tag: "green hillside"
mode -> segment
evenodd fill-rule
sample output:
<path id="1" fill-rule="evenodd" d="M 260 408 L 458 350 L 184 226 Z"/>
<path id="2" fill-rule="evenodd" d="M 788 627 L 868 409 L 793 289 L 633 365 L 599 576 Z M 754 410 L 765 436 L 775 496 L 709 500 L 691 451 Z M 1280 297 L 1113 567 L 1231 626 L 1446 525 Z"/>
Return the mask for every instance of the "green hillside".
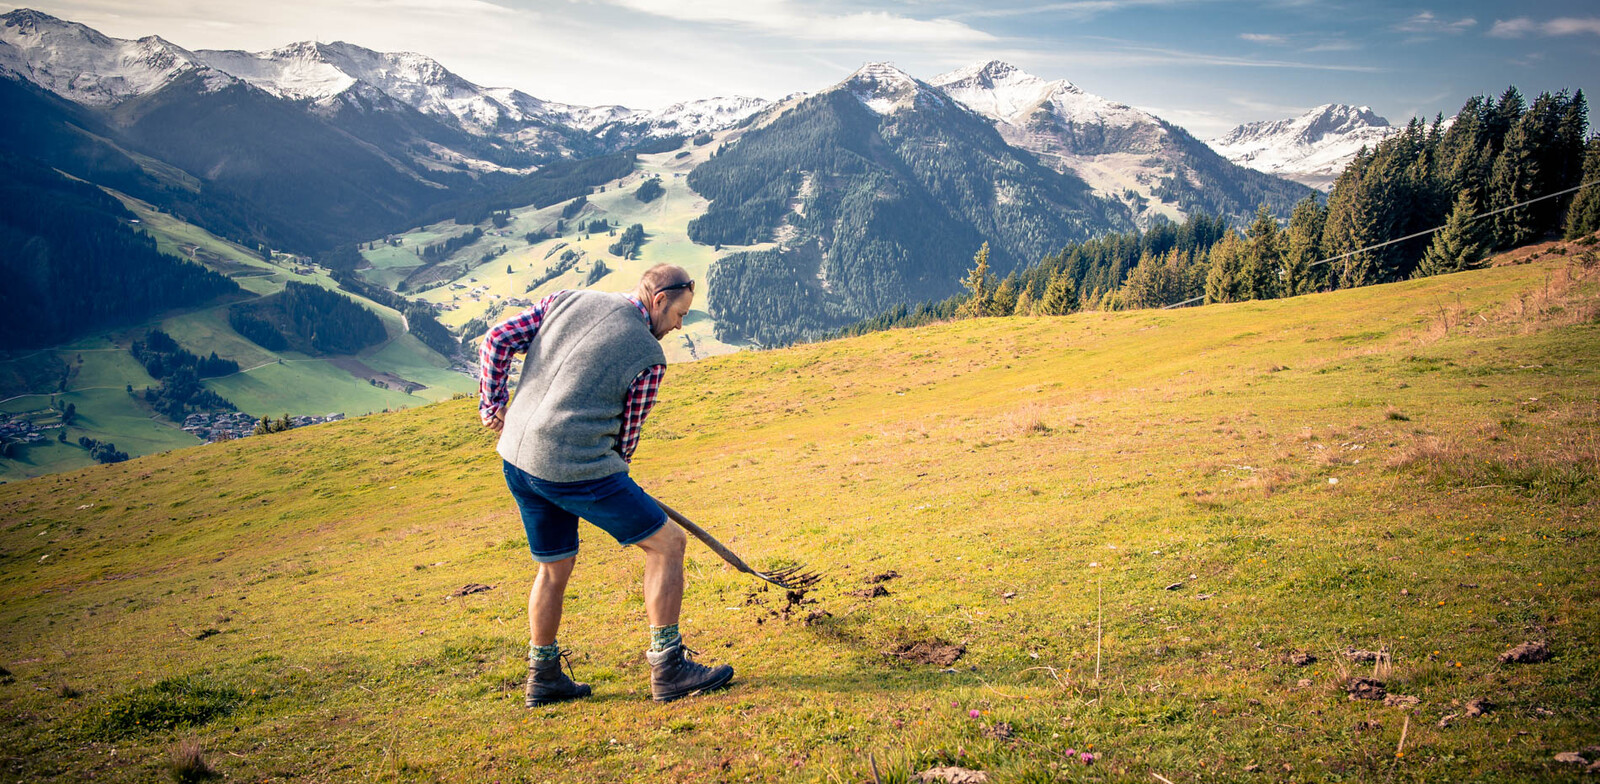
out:
<path id="1" fill-rule="evenodd" d="M 1561 245 L 1486 270 L 1310 296 L 1190 309 L 966 321 L 765 352 L 743 352 L 672 368 L 633 467 L 639 482 L 763 567 L 803 561 L 829 578 L 796 604 L 692 547 L 683 626 L 690 645 L 739 669 L 731 690 L 659 707 L 648 700 L 640 558 L 587 528 L 561 637 L 594 698 L 553 708 L 523 709 L 526 594 L 534 572 L 487 433 L 465 399 L 0 486 L 0 711 L 7 780 L 157 781 L 173 750 L 190 741 L 229 779 L 259 781 L 868 781 L 900 782 L 942 763 L 987 771 L 990 781 L 1580 781 L 1584 766 L 1554 760 L 1595 742 L 1600 504 L 1600 266 Z M 1553 657 L 1541 663 L 1499 663 L 1502 651 L 1543 640 Z M 1354 676 L 1383 680 L 1390 703 L 1348 697 Z M 492 590 L 451 597 L 472 582 Z"/>
<path id="2" fill-rule="evenodd" d="M 23 448 L 10 458 L 0 457 L 0 481 L 13 481 L 94 464 L 87 451 L 76 443 L 81 436 L 112 442 L 120 450 L 138 456 L 202 443 L 125 391 L 129 384 L 137 391 L 158 384 L 126 350 L 152 328 L 166 331 L 190 351 L 238 361 L 242 369 L 237 375 L 205 380 L 203 384 L 253 416 L 320 415 L 336 412 L 354 415 L 426 404 L 477 390 L 474 379 L 450 369 L 451 362 L 407 332 L 399 312 L 340 290 L 379 316 L 390 338 L 352 357 L 314 357 L 292 351 L 272 352 L 238 335 L 228 324 L 227 303 L 203 309 L 163 313 L 146 323 L 115 330 L 50 350 L 0 357 L 0 412 L 52 423 L 51 401 L 77 406 L 79 417 L 68 430 L 68 442 L 49 441 Z M 131 197 L 113 192 L 140 220 L 140 229 L 154 239 L 160 252 L 197 261 L 233 279 L 249 294 L 265 297 L 282 291 L 289 280 L 338 290 L 336 281 L 301 257 L 278 254 L 272 261 Z M 64 368 L 70 377 L 64 391 L 57 385 Z"/>

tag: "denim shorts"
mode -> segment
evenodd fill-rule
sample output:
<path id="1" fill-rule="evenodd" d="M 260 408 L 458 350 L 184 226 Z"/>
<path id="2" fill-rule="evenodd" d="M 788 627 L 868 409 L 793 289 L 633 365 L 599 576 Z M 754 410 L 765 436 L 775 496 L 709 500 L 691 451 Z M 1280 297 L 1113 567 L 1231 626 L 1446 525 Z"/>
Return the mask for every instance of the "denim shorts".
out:
<path id="1" fill-rule="evenodd" d="M 542 480 L 503 460 L 504 474 L 509 488 L 519 508 L 533 559 L 540 563 L 560 561 L 576 555 L 579 549 L 578 522 L 580 517 L 604 530 L 624 546 L 636 544 L 656 533 L 668 520 L 656 502 L 623 471 L 600 479 L 562 483 Z"/>

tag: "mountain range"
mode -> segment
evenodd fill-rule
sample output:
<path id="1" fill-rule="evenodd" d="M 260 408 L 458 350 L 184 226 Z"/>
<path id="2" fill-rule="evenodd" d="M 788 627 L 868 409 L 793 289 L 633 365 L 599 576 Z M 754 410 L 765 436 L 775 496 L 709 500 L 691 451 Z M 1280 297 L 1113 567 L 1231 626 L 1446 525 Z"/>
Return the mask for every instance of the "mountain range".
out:
<path id="1" fill-rule="evenodd" d="M 497 139 L 518 150 L 536 152 L 557 149 L 569 155 L 596 152 L 595 141 L 609 137 L 633 140 L 693 134 L 725 127 L 768 103 L 762 99 L 737 97 L 684 102 L 656 111 L 642 111 L 614 105 L 590 107 L 544 101 L 516 89 L 483 87 L 462 78 L 427 56 L 409 52 L 383 53 L 347 43 L 299 42 L 261 52 L 230 50 L 188 50 L 154 35 L 133 41 L 111 38 L 85 26 L 25 8 L 0 16 L 0 68 L 76 103 L 107 109 L 157 92 L 190 74 L 200 78 L 211 92 L 242 82 L 281 99 L 302 103 L 321 114 L 337 113 L 340 102 L 361 101 L 381 106 L 387 98 L 474 136 Z M 484 169 L 493 164 L 468 159 L 468 163 Z M 586 141 L 570 133 L 575 129 L 594 138 Z"/>
<path id="2" fill-rule="evenodd" d="M 688 174 L 687 183 L 710 203 L 687 229 L 692 241 L 731 249 L 712 270 L 709 302 L 728 338 L 781 342 L 831 329 L 897 305 L 950 295 L 979 245 L 989 243 L 992 267 L 1004 275 L 1075 241 L 1204 212 L 1244 224 L 1263 203 L 1283 219 L 1309 188 L 1232 163 L 1179 128 L 1147 112 L 991 60 L 922 81 L 886 63 L 870 63 L 827 90 L 774 102 L 729 96 L 682 103 L 657 111 L 557 103 L 515 89 L 478 86 L 419 53 L 383 53 L 344 42 L 300 42 L 261 52 L 187 49 L 157 36 L 125 41 L 27 8 L 0 17 L 0 101 L 9 119 L 0 122 L 0 141 L 74 177 L 112 187 L 247 246 L 317 254 L 452 217 L 463 223 L 485 223 L 491 211 L 562 200 L 605 185 L 627 170 L 631 153 L 673 150 L 691 136 L 702 145 L 717 135 L 716 153 Z"/>
<path id="3" fill-rule="evenodd" d="M 1210 147 L 1234 163 L 1277 175 L 1326 191 L 1331 189 L 1334 180 L 1362 148 L 1370 149 L 1399 130 L 1369 108 L 1326 103 L 1294 118 L 1243 124 L 1223 135 L 1208 141 Z"/>
<path id="4" fill-rule="evenodd" d="M 724 126 L 765 103 L 757 99 L 710 99 L 643 113 L 619 107 L 581 107 L 542 101 L 515 90 L 478 87 L 422 55 L 380 53 L 349 44 L 298 43 L 265 52 L 188 50 L 154 35 L 134 41 L 112 38 L 82 25 L 23 8 L 0 16 L 0 76 L 0 100 L 7 110 L 0 124 L 0 141 L 71 175 L 122 190 L 240 243 L 309 253 L 393 232 L 526 190 L 521 181 L 554 161 L 591 158 L 651 144 L 676 145 L 682 136 Z"/>
<path id="5" fill-rule="evenodd" d="M 1247 222 L 1261 203 L 1267 203 L 1276 214 L 1285 215 L 1306 192 L 1290 182 L 1233 164 L 1180 128 L 1149 113 L 1087 92 L 1066 80 L 1047 81 L 1003 62 L 991 61 L 939 75 L 930 82 L 973 111 L 991 119 L 1007 142 L 1032 152 L 1053 169 L 1078 176 L 1099 192 L 1125 202 L 1143 227 L 1159 217 L 1179 221 L 1194 211 L 1226 216 L 1238 223 Z"/>

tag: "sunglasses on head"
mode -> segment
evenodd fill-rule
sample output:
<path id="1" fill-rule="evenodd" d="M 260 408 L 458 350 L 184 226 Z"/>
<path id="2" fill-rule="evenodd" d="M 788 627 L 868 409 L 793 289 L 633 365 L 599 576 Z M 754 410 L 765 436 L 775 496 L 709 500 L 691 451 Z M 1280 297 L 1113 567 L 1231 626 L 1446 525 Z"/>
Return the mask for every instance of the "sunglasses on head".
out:
<path id="1" fill-rule="evenodd" d="M 656 293 L 662 293 L 683 289 L 687 289 L 693 293 L 695 282 L 692 279 L 690 280 L 669 285 L 657 289 Z"/>

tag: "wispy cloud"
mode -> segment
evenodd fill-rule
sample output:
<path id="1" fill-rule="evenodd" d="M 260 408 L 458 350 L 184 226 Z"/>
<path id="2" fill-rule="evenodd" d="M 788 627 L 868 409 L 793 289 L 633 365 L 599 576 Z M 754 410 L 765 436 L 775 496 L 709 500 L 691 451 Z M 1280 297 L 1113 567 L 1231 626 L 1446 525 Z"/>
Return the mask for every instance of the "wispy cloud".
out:
<path id="1" fill-rule="evenodd" d="M 1113 39 L 1104 39 L 1119 46 L 1117 55 L 1126 65 L 1166 65 L 1235 67 L 1244 68 L 1280 68 L 1348 72 L 1375 73 L 1384 70 L 1377 67 L 1361 65 L 1313 63 L 1287 60 L 1210 54 L 1134 44 Z"/>
<path id="2" fill-rule="evenodd" d="M 1545 22 L 1537 22 L 1527 17 L 1520 17 L 1512 19 L 1496 21 L 1489 32 L 1491 36 L 1505 38 L 1518 38 L 1533 34 L 1539 34 L 1547 36 L 1558 36 L 1588 34 L 1600 35 L 1600 18 L 1592 17 L 1583 18 L 1567 17 L 1553 19 Z"/>
<path id="3" fill-rule="evenodd" d="M 1464 32 L 1477 24 L 1477 20 L 1471 17 L 1467 17 L 1454 21 L 1447 21 L 1437 16 L 1432 11 L 1421 11 L 1393 28 L 1400 32 L 1427 35 L 1456 34 Z"/>
<path id="4" fill-rule="evenodd" d="M 967 11 L 950 15 L 951 19 L 976 18 L 990 18 L 1047 15 L 1084 19 L 1112 12 L 1145 7 L 1166 7 L 1215 1 L 1211 0 L 1068 0 L 1064 2 L 1046 3 L 1003 8 L 990 8 Z"/>
<path id="5" fill-rule="evenodd" d="M 1363 47 L 1358 43 L 1340 38 L 1328 38 L 1325 33 L 1307 34 L 1278 34 L 1242 33 L 1237 36 L 1242 40 L 1275 47 L 1295 47 L 1298 51 L 1309 53 L 1354 51 Z"/>
<path id="6" fill-rule="evenodd" d="M 635 11 L 680 22 L 738 27 L 770 35 L 800 40 L 912 43 L 950 43 L 992 41 L 992 35 L 950 18 L 918 19 L 881 11 L 838 14 L 818 13 L 790 0 L 609 0 L 614 4 Z"/>

